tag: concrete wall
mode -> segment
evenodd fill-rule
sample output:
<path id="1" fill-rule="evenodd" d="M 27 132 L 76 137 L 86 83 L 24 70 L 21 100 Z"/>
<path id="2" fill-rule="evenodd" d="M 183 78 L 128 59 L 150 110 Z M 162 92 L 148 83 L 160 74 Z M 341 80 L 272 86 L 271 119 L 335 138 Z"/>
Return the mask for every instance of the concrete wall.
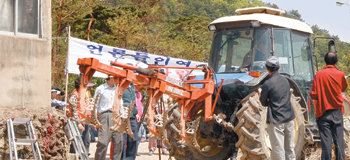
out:
<path id="1" fill-rule="evenodd" d="M 50 107 L 51 72 L 51 1 L 47 0 L 41 0 L 42 6 L 42 14 L 43 38 L 31 38 L 0 33 L 0 104 L 0 108 L 8 108 L 21 107 L 30 108 L 34 110 L 43 107 Z"/>

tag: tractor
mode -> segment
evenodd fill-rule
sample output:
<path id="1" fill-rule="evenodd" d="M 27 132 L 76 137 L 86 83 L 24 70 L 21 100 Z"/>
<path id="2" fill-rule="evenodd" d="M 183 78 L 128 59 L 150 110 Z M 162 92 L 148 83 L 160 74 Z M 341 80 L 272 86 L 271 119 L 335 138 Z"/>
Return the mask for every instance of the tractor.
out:
<path id="1" fill-rule="evenodd" d="M 127 87 L 132 83 L 148 91 L 149 99 L 144 111 L 148 122 L 147 127 L 150 131 L 150 135 L 163 140 L 169 144 L 171 149 L 170 156 L 174 157 L 179 160 L 224 160 L 235 157 L 239 148 L 242 154 L 241 159 L 270 159 L 271 144 L 266 129 L 267 107 L 260 105 L 259 96 L 261 91 L 260 86 L 269 76 L 265 67 L 265 60 L 272 55 L 278 57 L 280 66 L 279 72 L 286 77 L 290 85 L 291 103 L 295 114 L 294 141 L 295 151 L 297 159 L 305 159 L 305 148 L 314 145 L 320 141 L 316 124 L 313 102 L 309 96 L 317 64 L 317 58 L 313 55 L 310 38 L 312 30 L 305 22 L 281 16 L 285 11 L 264 7 L 255 7 L 235 10 L 241 15 L 219 18 L 210 23 L 208 27 L 214 34 L 208 65 L 202 65 L 195 67 L 182 67 L 160 66 L 156 64 L 149 64 L 147 69 L 120 63 L 116 60 L 109 65 L 100 62 L 94 58 L 88 58 L 78 59 L 78 63 L 81 74 L 81 82 L 79 90 L 79 95 L 76 99 L 77 112 L 83 115 L 87 114 L 87 108 L 83 102 L 88 83 L 93 75 L 97 71 L 113 76 L 116 83 L 116 95 L 115 99 L 119 100 Z M 114 116 L 113 120 L 115 124 L 110 129 L 116 132 L 126 133 L 132 136 L 129 120 L 131 106 L 121 107 L 117 101 L 112 108 Z M 180 79 L 174 79 L 165 74 L 164 68 L 192 70 L 186 75 Z M 95 125 L 99 124 L 96 116 L 90 117 L 86 115 L 84 121 Z M 350 134 L 350 118 L 346 118 L 345 125 L 346 135 Z M 172 102 L 165 108 L 163 97 L 164 93 L 173 99 L 165 101 Z M 329 41 L 328 48 L 336 52 L 334 39 Z M 190 74 L 194 70 L 203 72 L 202 76 L 194 76 Z M 350 116 L 349 107 L 344 116 Z M 344 103 L 348 107 L 350 103 Z"/>
<path id="2" fill-rule="evenodd" d="M 315 118 L 315 113 L 312 101 L 308 95 L 311 91 L 313 79 L 317 65 L 317 58 L 313 56 L 310 38 L 312 31 L 311 27 L 301 21 L 281 16 L 285 11 L 266 7 L 255 7 L 235 10 L 239 15 L 224 17 L 217 19 L 210 23 L 208 27 L 210 31 L 214 32 L 212 45 L 209 60 L 209 65 L 214 71 L 214 78 L 217 88 L 222 84 L 221 91 L 215 90 L 213 97 L 218 97 L 212 121 L 204 121 L 203 117 L 196 125 L 195 136 L 195 144 L 181 143 L 181 138 L 176 134 L 178 126 L 176 121 L 168 125 L 168 136 L 173 138 L 169 140 L 172 151 L 172 155 L 177 159 L 185 160 L 189 159 L 208 160 L 217 160 L 228 159 L 236 154 L 239 147 L 242 154 L 241 159 L 269 159 L 271 146 L 266 129 L 267 107 L 261 105 L 259 98 L 259 89 L 261 85 L 268 76 L 265 66 L 266 59 L 271 56 L 278 57 L 280 65 L 279 72 L 288 79 L 292 96 L 291 101 L 295 114 L 295 151 L 297 159 L 305 159 L 305 147 L 316 144 L 320 141 Z M 329 50 L 335 50 L 335 43 L 333 39 L 329 43 Z M 175 110 L 173 114 L 174 120 L 178 119 L 179 113 Z M 200 109 L 196 116 L 203 116 Z M 196 79 L 203 79 L 197 75 Z"/>

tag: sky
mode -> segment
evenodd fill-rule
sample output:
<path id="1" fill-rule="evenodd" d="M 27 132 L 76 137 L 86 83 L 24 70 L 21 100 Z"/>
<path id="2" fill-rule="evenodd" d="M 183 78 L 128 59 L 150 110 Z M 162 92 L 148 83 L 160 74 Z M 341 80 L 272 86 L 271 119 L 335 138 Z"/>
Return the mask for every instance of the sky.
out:
<path id="1" fill-rule="evenodd" d="M 305 22 L 311 26 L 317 24 L 319 28 L 328 30 L 331 35 L 336 35 L 343 41 L 350 43 L 350 0 L 261 0 L 264 2 L 268 2 L 276 4 L 280 9 L 288 11 L 293 10 L 297 10 L 301 14 L 302 18 Z M 337 6 L 336 3 L 337 1 L 347 3 L 341 6 Z"/>

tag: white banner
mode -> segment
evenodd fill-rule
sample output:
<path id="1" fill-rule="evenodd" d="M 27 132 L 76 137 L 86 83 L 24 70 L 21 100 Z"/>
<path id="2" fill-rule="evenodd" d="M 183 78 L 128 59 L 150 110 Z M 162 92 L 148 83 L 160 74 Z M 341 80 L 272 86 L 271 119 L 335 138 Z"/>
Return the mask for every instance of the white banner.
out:
<path id="1" fill-rule="evenodd" d="M 78 58 L 90 58 L 90 57 L 98 59 L 101 62 L 109 65 L 109 64 L 117 59 L 117 61 L 123 63 L 141 67 L 145 68 L 149 67 L 140 61 L 144 61 L 148 64 L 154 64 L 158 61 L 158 65 L 170 66 L 177 67 L 195 67 L 201 64 L 207 64 L 202 62 L 188 60 L 176 58 L 168 57 L 142 52 L 135 51 L 119 48 L 109 46 L 96 43 L 89 41 L 83 40 L 76 38 L 70 37 L 69 41 L 68 64 L 68 73 L 80 74 L 79 67 L 77 64 Z M 166 70 L 166 74 L 172 77 L 177 78 L 181 78 L 185 75 L 190 72 L 190 70 L 170 69 Z M 99 77 L 103 78 L 107 76 L 106 75 L 97 71 L 94 75 L 94 77 Z M 193 71 L 190 75 L 201 75 L 204 74 L 200 71 Z M 125 54 L 133 55 L 135 57 L 129 56 L 125 56 Z"/>

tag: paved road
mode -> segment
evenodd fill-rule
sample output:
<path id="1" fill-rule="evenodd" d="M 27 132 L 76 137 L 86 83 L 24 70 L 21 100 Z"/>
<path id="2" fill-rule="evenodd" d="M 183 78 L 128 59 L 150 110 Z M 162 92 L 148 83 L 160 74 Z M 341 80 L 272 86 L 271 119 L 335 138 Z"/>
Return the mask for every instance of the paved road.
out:
<path id="1" fill-rule="evenodd" d="M 138 147 L 140 155 L 136 157 L 136 160 L 159 160 L 158 149 L 157 150 L 152 156 L 148 155 L 148 142 L 143 142 L 145 143 L 140 143 L 139 148 Z M 96 149 L 96 142 L 92 142 L 90 145 L 90 156 L 89 156 L 91 160 L 95 159 L 94 158 L 94 156 Z M 165 155 L 161 155 L 161 159 L 164 160 L 168 160 L 169 156 Z M 109 157 L 110 156 L 109 153 L 110 149 L 108 147 L 106 160 L 110 160 Z"/>

